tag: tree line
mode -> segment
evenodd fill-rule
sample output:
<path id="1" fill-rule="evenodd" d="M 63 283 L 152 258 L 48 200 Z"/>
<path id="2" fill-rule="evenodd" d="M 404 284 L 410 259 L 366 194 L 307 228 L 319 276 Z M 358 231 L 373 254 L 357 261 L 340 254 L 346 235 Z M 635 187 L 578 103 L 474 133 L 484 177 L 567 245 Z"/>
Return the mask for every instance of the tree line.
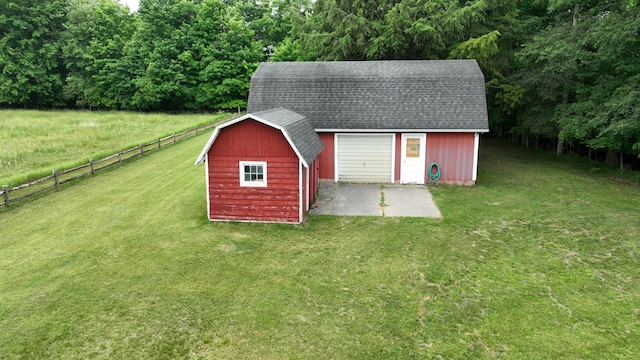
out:
<path id="1" fill-rule="evenodd" d="M 193 111 L 244 108 L 251 76 L 260 61 L 309 61 L 476 58 L 485 73 L 491 132 L 538 147 L 585 153 L 592 157 L 608 155 L 620 160 L 640 157 L 640 7 L 637 0 L 612 1 L 608 0 L 378 0 L 141 0 L 137 14 L 114 0 L 5 0 L 0 5 L 0 107 L 116 109 L 143 111 Z"/>
<path id="2" fill-rule="evenodd" d="M 229 109 L 245 106 L 250 77 L 260 61 L 266 60 L 263 46 L 281 43 L 288 30 L 289 0 L 267 2 L 235 0 L 141 0 L 138 13 L 130 13 L 129 9 L 114 0 L 4 0 L 0 5 L 0 106 L 37 108 L 58 107 L 152 111 L 187 111 Z"/>

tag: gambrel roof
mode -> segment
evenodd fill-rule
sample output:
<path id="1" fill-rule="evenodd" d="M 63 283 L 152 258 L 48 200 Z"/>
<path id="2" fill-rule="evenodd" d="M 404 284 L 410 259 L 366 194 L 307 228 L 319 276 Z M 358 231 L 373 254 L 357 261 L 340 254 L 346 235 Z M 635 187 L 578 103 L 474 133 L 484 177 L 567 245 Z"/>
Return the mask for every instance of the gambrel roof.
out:
<path id="1" fill-rule="evenodd" d="M 233 125 L 244 120 L 251 119 L 277 129 L 281 131 L 306 168 L 313 162 L 323 149 L 324 145 L 317 134 L 311 126 L 308 120 L 304 116 L 284 108 L 275 108 L 248 114 L 217 126 L 209 140 L 195 162 L 195 165 L 199 165 L 205 161 L 207 153 L 222 129 Z"/>
<path id="2" fill-rule="evenodd" d="M 345 131 L 358 130 L 369 131 L 402 130 L 488 132 L 488 121 L 484 77 L 476 60 L 399 60 L 392 61 L 314 62 L 285 62 L 261 63 L 251 79 L 248 103 L 248 113 L 279 107 L 283 107 L 307 117 L 315 131 Z"/>

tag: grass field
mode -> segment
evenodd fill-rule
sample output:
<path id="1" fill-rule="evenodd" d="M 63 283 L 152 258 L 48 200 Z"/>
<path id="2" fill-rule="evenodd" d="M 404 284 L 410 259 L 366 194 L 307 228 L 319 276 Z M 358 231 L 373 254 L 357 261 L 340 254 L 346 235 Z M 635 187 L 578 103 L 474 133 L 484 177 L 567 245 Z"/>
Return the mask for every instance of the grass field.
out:
<path id="1" fill-rule="evenodd" d="M 91 158 L 95 159 L 110 155 L 124 149 L 154 140 L 160 136 L 183 130 L 213 120 L 216 116 L 209 114 L 196 114 L 178 115 L 119 112 L 49 111 L 0 110 L 0 184 L 13 185 L 29 180 L 49 175 L 54 168 L 59 169 L 87 162 Z"/>
<path id="2" fill-rule="evenodd" d="M 303 226 L 207 222 L 204 169 L 191 165 L 207 139 L 201 135 L 122 167 L 0 213 L 0 354 L 6 359 L 175 359 L 323 359 L 499 358 L 634 359 L 640 357 L 640 245 L 640 187 L 615 182 L 559 161 L 542 161 L 538 153 L 492 141 L 482 141 L 479 180 L 475 187 L 431 186 L 444 219 L 312 216 Z"/>

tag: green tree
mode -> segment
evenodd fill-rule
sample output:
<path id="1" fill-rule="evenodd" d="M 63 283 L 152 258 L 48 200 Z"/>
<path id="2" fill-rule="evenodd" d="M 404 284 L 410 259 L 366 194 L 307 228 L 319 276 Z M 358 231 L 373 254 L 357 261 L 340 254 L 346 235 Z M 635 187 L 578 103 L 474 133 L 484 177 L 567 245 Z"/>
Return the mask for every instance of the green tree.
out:
<path id="1" fill-rule="evenodd" d="M 200 9 L 193 31 L 194 44 L 193 51 L 189 56 L 197 73 L 197 87 L 194 108 L 229 109 L 246 106 L 250 78 L 263 56 L 261 44 L 256 42 L 254 32 L 247 27 L 236 9 L 227 7 L 219 0 L 204 0 Z"/>
<path id="2" fill-rule="evenodd" d="M 319 59 L 329 60 L 422 59 L 438 59 L 464 57 L 475 57 L 484 65 L 490 65 L 491 59 L 497 55 L 501 33 L 512 28 L 518 13 L 516 3 L 508 0 L 487 1 L 475 0 L 465 2 L 445 0 L 397 0 L 374 1 L 317 0 L 301 36 L 303 50 L 317 55 Z"/>
<path id="3" fill-rule="evenodd" d="M 640 18 L 626 7 L 621 6 L 617 8 L 608 7 L 608 12 L 591 17 L 592 24 L 584 36 L 583 42 L 593 51 L 593 56 L 580 84 L 575 101 L 568 107 L 567 116 L 560 118 L 559 122 L 562 129 L 560 135 L 567 140 L 584 144 L 594 149 L 609 149 L 621 154 L 628 153 L 640 154 L 640 124 L 638 120 L 638 109 L 640 77 L 640 41 L 637 35 L 640 31 Z M 623 167 L 623 156 L 619 156 L 620 163 Z"/>
<path id="4" fill-rule="evenodd" d="M 64 105 L 62 90 L 66 75 L 61 53 L 60 38 L 66 18 L 66 4 L 64 0 L 35 1 L 31 0 L 2 0 L 0 4 L 0 105 L 10 106 L 41 107 L 60 106 Z"/>
<path id="5" fill-rule="evenodd" d="M 395 0 L 369 1 L 331 0 L 318 0 L 314 5 L 305 23 L 300 24 L 300 43 L 304 52 L 319 60 L 362 60 L 372 58 L 369 54 L 373 42 L 385 25 L 385 16 L 393 7 Z M 382 58 L 383 56 L 374 55 L 373 58 Z"/>
<path id="6" fill-rule="evenodd" d="M 294 40 L 290 37 L 286 37 L 278 46 L 273 49 L 274 54 L 269 60 L 274 62 L 293 61 L 300 61 L 313 60 L 306 57 L 298 40 Z"/>
<path id="7" fill-rule="evenodd" d="M 311 0 L 273 0 L 269 1 L 253 0 L 228 0 L 224 2 L 229 6 L 235 8 L 237 14 L 236 18 L 240 18 L 254 33 L 256 41 L 263 50 L 265 56 L 265 60 L 271 60 L 275 53 L 275 48 L 281 46 L 288 37 L 287 43 L 292 43 L 292 32 L 294 19 L 300 19 L 307 10 L 311 8 Z"/>
<path id="8" fill-rule="evenodd" d="M 64 59 L 68 73 L 65 86 L 65 95 L 75 106 L 93 108 L 91 107 L 106 108 L 115 107 L 115 102 L 109 95 L 111 91 L 111 84 L 105 78 L 105 69 L 122 58 L 122 54 L 126 43 L 130 40 L 136 29 L 135 17 L 131 14 L 127 8 L 111 0 L 71 0 L 70 4 L 69 15 L 62 38 L 64 42 L 63 49 Z"/>
<path id="9" fill-rule="evenodd" d="M 183 54 L 189 51 L 193 45 L 193 40 L 189 35 L 197 14 L 197 7 L 192 1 L 182 0 L 142 0 L 139 9 L 141 23 L 131 43 L 127 48 L 128 52 L 123 62 L 131 64 L 130 72 L 136 90 L 131 99 L 130 106 L 139 110 L 165 110 L 176 111 L 184 109 L 187 104 L 193 102 L 195 78 L 189 77 L 185 67 L 185 58 Z"/>
<path id="10" fill-rule="evenodd" d="M 563 152 L 563 142 L 586 145 L 590 148 L 614 150 L 621 153 L 638 152 L 638 125 L 636 110 L 631 104 L 637 100 L 638 75 L 640 71 L 639 42 L 637 37 L 640 27 L 636 11 L 622 3 L 612 3 L 605 1 L 584 3 L 577 1 L 550 1 L 547 8 L 555 17 L 555 22 L 525 45 L 518 55 L 519 69 L 512 78 L 514 84 L 525 89 L 519 102 L 520 110 L 514 130 L 526 135 L 532 134 L 558 138 L 557 153 Z"/>
<path id="11" fill-rule="evenodd" d="M 218 0 L 191 1 L 187 0 L 143 0 L 140 5 L 140 25 L 132 40 L 125 48 L 126 57 L 110 67 L 115 73 L 111 75 L 116 84 L 122 107 L 143 110 L 168 110 L 173 111 L 211 109 L 228 109 L 246 106 L 246 101 L 250 77 L 260 60 L 264 58 L 261 45 L 256 41 L 255 34 L 241 17 L 239 9 Z M 134 85 L 128 86 L 127 79 Z"/>

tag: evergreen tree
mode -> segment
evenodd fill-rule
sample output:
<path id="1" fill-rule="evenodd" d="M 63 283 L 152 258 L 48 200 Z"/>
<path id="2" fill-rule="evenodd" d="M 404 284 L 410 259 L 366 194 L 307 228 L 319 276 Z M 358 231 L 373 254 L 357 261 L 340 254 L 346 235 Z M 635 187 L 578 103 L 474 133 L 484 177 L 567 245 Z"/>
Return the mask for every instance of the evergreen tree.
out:
<path id="1" fill-rule="evenodd" d="M 640 23 L 634 10 L 621 3 L 612 4 L 606 1 L 585 3 L 567 0 L 549 2 L 548 9 L 555 14 L 555 21 L 542 32 L 525 45 L 518 55 L 520 69 L 512 78 L 512 82 L 525 89 L 519 102 L 521 110 L 518 115 L 518 123 L 514 130 L 524 135 L 539 135 L 558 138 L 558 153 L 562 152 L 564 141 L 573 144 L 583 144 L 594 149 L 609 149 L 618 152 L 640 154 L 640 125 L 636 108 L 631 105 L 638 100 L 638 76 L 640 72 L 639 42 L 637 36 L 640 31 Z"/>

